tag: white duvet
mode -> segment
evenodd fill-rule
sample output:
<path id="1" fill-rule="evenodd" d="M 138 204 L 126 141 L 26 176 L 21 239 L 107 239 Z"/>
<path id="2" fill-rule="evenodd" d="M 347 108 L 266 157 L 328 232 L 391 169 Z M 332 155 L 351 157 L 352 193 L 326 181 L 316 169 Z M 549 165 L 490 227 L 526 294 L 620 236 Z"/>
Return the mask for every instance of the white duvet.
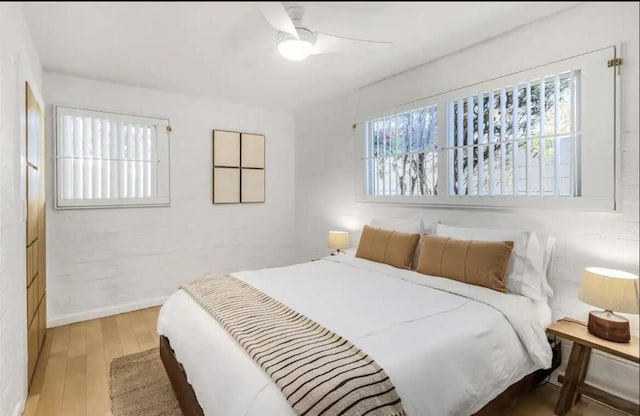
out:
<path id="1" fill-rule="evenodd" d="M 534 302 L 522 296 L 506 294 L 441 278 L 428 276 L 349 256 L 336 256 L 318 261 L 285 267 L 242 272 L 232 274 L 349 340 L 375 359 L 384 369 L 397 389 L 408 416 L 467 415 L 475 413 L 509 386 L 534 370 L 551 366 L 551 351 L 543 329 L 550 323 L 551 313 L 547 304 Z M 180 289 L 168 299 L 161 309 L 158 322 L 158 333 L 168 337 L 206 415 L 215 416 L 286 416 L 294 414 L 280 390 L 224 329 L 185 292 Z"/>

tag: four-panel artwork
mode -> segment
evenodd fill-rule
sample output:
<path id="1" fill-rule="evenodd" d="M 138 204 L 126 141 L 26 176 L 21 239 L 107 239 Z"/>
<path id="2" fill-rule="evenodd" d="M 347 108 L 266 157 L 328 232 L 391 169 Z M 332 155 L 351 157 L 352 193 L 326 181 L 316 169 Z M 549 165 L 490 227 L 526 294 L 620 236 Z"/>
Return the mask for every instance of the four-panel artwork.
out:
<path id="1" fill-rule="evenodd" d="M 218 130 L 213 130 L 213 204 L 260 203 L 265 202 L 265 135 Z"/>

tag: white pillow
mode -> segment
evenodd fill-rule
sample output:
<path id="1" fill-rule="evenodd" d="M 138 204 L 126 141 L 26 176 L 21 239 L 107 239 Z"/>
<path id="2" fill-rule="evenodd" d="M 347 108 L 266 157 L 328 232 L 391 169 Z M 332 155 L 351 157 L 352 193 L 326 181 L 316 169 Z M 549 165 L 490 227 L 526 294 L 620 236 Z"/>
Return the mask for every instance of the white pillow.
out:
<path id="1" fill-rule="evenodd" d="M 370 225 L 373 227 L 403 232 L 406 233 L 417 233 L 422 234 L 423 230 L 423 223 L 421 218 L 379 218 L 371 220 Z"/>
<path id="2" fill-rule="evenodd" d="M 543 270 L 543 292 L 549 297 L 553 297 L 554 293 L 548 281 L 550 269 L 550 265 L 556 241 L 555 237 L 540 233 L 538 235 L 542 244 L 541 244 L 544 249 Z"/>
<path id="3" fill-rule="evenodd" d="M 436 235 L 459 239 L 491 241 L 514 241 L 514 247 L 507 271 L 507 278 L 506 283 L 508 292 L 520 294 L 533 300 L 546 302 L 548 296 L 552 295 L 553 291 L 548 284 L 545 274 L 545 260 L 550 261 L 550 255 L 545 259 L 545 248 L 541 243 L 538 235 L 534 232 L 514 230 L 504 230 L 473 228 L 446 225 L 438 223 L 436 227 Z M 548 238 L 543 243 L 547 245 Z"/>

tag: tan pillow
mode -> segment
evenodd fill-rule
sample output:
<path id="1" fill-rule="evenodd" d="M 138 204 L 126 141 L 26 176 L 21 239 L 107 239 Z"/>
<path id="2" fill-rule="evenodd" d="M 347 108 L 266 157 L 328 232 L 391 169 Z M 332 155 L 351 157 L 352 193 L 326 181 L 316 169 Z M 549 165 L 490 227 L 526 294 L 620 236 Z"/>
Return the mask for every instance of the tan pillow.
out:
<path id="1" fill-rule="evenodd" d="M 510 241 L 493 242 L 470 240 L 460 240 L 439 236 L 433 236 L 425 234 L 418 261 L 417 272 L 434 276 L 446 277 L 466 283 L 485 287 L 502 292 L 506 292 L 505 278 L 508 262 L 510 258 L 514 243 Z"/>
<path id="2" fill-rule="evenodd" d="M 418 241 L 421 236 L 417 233 L 413 234 L 376 228 L 365 225 L 360 240 L 356 253 L 356 257 L 363 258 L 382 263 L 385 263 L 398 268 L 410 269 Z"/>

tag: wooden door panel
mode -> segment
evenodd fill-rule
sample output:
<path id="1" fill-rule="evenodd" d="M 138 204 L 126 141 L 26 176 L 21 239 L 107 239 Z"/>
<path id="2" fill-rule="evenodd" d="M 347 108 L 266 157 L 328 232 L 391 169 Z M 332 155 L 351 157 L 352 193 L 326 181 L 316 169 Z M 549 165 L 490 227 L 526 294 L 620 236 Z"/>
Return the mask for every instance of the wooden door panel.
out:
<path id="1" fill-rule="evenodd" d="M 32 283 L 27 289 L 27 324 L 30 325 L 35 311 L 36 305 L 36 301 L 35 284 Z"/>
<path id="2" fill-rule="evenodd" d="M 39 240 L 34 240 L 31 245 L 27 247 L 27 285 L 30 285 L 33 280 L 38 273 L 40 265 Z"/>
<path id="3" fill-rule="evenodd" d="M 31 265 L 33 278 L 38 275 L 40 262 L 39 259 L 40 255 L 39 250 L 39 239 L 35 239 L 32 243 L 30 247 L 32 251 L 32 267 Z"/>
<path id="4" fill-rule="evenodd" d="M 33 281 L 32 285 L 34 288 L 34 316 L 35 314 L 37 319 L 37 308 L 39 304 L 41 299 L 40 294 L 40 290 L 39 285 L 40 287 L 40 279 L 39 275 L 36 275 Z"/>
<path id="5" fill-rule="evenodd" d="M 37 267 L 38 274 L 40 278 L 39 286 L 40 298 L 46 293 L 46 280 L 47 276 L 46 269 L 46 222 L 45 211 L 46 209 L 44 187 L 43 185 L 39 216 L 39 227 L 37 243 L 37 256 L 35 259 L 35 267 Z"/>
<path id="6" fill-rule="evenodd" d="M 45 282 L 45 276 L 39 273 L 36 278 L 37 282 L 36 301 L 39 304 L 42 300 L 45 295 L 46 291 Z"/>
<path id="7" fill-rule="evenodd" d="M 28 83 L 26 83 L 26 141 L 27 156 L 26 171 L 27 209 L 26 234 L 27 239 L 26 250 L 27 257 L 26 271 L 27 301 L 28 365 L 28 376 L 30 384 L 42 343 L 45 337 L 46 325 L 46 231 L 45 214 L 46 204 L 45 179 L 44 175 L 45 165 L 44 114 Z"/>
<path id="8" fill-rule="evenodd" d="M 34 255 L 34 251 L 32 246 L 28 246 L 30 247 L 27 247 L 27 255 L 26 282 L 27 288 L 30 284 L 34 277 L 33 264 L 35 260 Z"/>
<path id="9" fill-rule="evenodd" d="M 42 298 L 38 310 L 39 332 L 38 336 L 39 344 L 40 349 L 44 340 L 46 329 L 46 298 Z"/>
<path id="10" fill-rule="evenodd" d="M 27 128 L 27 163 L 39 168 L 41 159 L 42 137 L 41 132 L 43 127 L 42 124 L 42 113 L 39 105 L 31 89 L 27 84 L 26 92 L 27 120 L 26 126 Z"/>
<path id="11" fill-rule="evenodd" d="M 28 332 L 28 367 L 29 383 L 30 383 L 35 367 L 38 356 L 38 349 L 39 345 L 38 343 L 39 323 L 39 319 L 34 319 L 29 327 Z"/>
<path id="12" fill-rule="evenodd" d="M 40 174 L 39 170 L 31 166 L 27 166 L 27 241 L 27 245 L 30 245 L 38 236 L 38 222 L 40 205 L 41 189 Z"/>

